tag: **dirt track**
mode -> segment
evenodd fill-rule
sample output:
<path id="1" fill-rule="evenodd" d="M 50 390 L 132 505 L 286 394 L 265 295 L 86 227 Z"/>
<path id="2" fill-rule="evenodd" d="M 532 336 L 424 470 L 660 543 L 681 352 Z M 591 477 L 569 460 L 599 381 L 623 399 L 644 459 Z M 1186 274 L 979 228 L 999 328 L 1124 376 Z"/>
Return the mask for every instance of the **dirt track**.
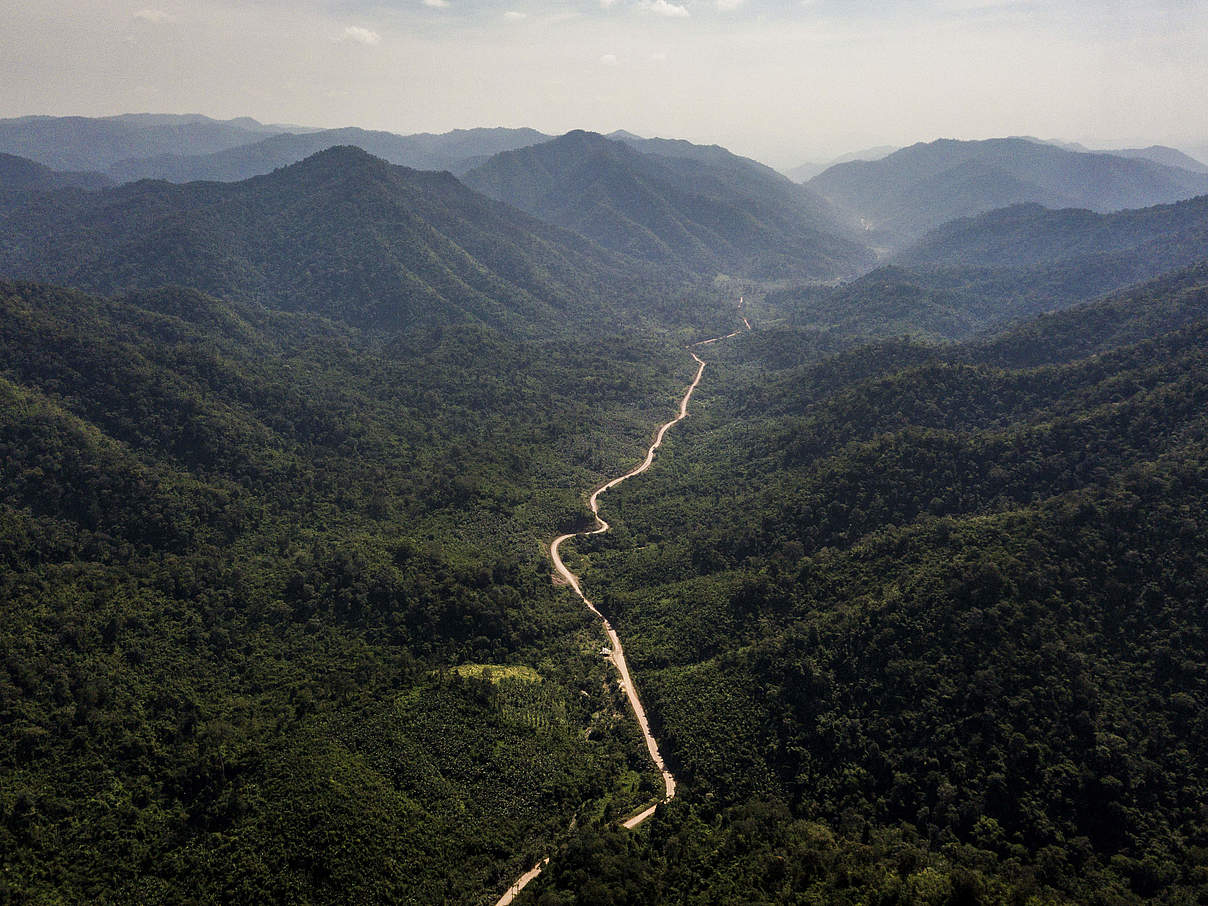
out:
<path id="1" fill-rule="evenodd" d="M 624 820 L 621 825 L 626 828 L 636 827 L 651 817 L 659 805 L 675 797 L 676 779 L 666 767 L 657 742 L 650 730 L 646 715 L 628 668 L 621 640 L 609 622 L 584 594 L 579 577 L 566 566 L 559 553 L 562 544 L 576 537 L 596 535 L 608 531 L 610 525 L 599 516 L 599 496 L 628 479 L 641 474 L 650 468 L 668 430 L 687 416 L 689 402 L 703 375 L 707 363 L 689 350 L 698 367 L 695 377 L 682 397 L 676 417 L 661 426 L 643 461 L 630 471 L 607 482 L 594 490 L 589 499 L 589 505 L 596 523 L 595 528 L 580 532 L 564 534 L 554 539 L 549 549 L 556 576 L 573 589 L 590 611 L 601 620 L 611 645 L 608 655 L 618 672 L 621 684 L 638 723 L 651 759 L 662 775 L 665 794 L 642 811 Z M 550 859 L 546 857 L 517 880 L 497 902 L 495 906 L 508 906 L 524 887 L 538 876 Z M 693 348 L 706 346 L 737 335 L 741 329 L 730 334 L 693 344 Z M 752 329 L 744 316 L 743 322 L 747 330 Z M 740 297 L 739 310 L 744 302 Z"/>

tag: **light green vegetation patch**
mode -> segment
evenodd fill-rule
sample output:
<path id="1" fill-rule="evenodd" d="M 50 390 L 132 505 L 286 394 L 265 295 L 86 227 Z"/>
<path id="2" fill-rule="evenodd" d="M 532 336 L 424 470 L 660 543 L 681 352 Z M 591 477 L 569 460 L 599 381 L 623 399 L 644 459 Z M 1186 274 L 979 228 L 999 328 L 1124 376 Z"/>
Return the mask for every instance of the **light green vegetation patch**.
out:
<path id="1" fill-rule="evenodd" d="M 497 684 L 506 679 L 518 680 L 523 682 L 534 683 L 542 683 L 542 676 L 533 668 L 522 665 L 464 664 L 453 668 L 453 671 L 463 678 L 480 677 L 490 680 L 493 684 Z"/>

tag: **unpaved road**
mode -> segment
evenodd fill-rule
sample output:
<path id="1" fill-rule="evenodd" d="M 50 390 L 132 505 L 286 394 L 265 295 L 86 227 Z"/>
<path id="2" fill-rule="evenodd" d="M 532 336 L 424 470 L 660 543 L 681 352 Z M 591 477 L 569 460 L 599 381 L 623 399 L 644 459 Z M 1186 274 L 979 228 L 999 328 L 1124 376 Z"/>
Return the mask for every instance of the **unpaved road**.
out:
<path id="1" fill-rule="evenodd" d="M 572 588 L 589 610 L 601 620 L 611 645 L 608 655 L 618 672 L 621 684 L 638 723 L 650 757 L 662 775 L 665 795 L 639 813 L 623 821 L 622 827 L 635 828 L 651 817 L 659 805 L 675 797 L 676 779 L 666 767 L 656 740 L 650 730 L 646 715 L 628 668 L 621 640 L 607 619 L 584 594 L 579 577 L 566 566 L 559 553 L 562 543 L 577 537 L 603 534 L 611 526 L 599 516 L 599 496 L 628 479 L 641 474 L 650 468 L 668 430 L 687 416 L 689 402 L 703 375 L 706 362 L 689 350 L 698 367 L 695 377 L 682 397 L 676 417 L 661 426 L 643 461 L 630 471 L 607 482 L 594 490 L 589 499 L 589 505 L 596 523 L 596 528 L 580 532 L 563 534 L 552 541 L 549 551 L 556 573 Z M 497 902 L 495 906 L 509 906 L 524 887 L 538 876 L 550 860 L 546 857 L 518 879 Z M 695 343 L 693 347 L 706 346 L 735 336 L 742 331 L 737 330 L 727 335 Z M 752 328 L 744 316 L 743 323 L 748 331 Z M 740 296 L 739 310 L 743 301 Z"/>

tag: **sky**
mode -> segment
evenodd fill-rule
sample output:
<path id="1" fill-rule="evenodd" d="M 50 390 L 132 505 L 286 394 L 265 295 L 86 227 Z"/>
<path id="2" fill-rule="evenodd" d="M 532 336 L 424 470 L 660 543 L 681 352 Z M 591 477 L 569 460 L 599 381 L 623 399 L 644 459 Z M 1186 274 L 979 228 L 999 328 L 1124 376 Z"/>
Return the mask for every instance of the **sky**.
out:
<path id="1" fill-rule="evenodd" d="M 327 127 L 351 125 L 407 133 L 479 126 L 529 126 L 555 135 L 576 127 L 609 133 L 613 129 L 718 144 L 782 168 L 863 148 L 948 138 L 1030 135 L 1107 148 L 1161 143 L 1208 153 L 1208 0 L 571 0 L 252 0 L 238 4 L 224 0 L 0 0 L 0 114 L 106 115 L 127 112 L 198 113 Z"/>

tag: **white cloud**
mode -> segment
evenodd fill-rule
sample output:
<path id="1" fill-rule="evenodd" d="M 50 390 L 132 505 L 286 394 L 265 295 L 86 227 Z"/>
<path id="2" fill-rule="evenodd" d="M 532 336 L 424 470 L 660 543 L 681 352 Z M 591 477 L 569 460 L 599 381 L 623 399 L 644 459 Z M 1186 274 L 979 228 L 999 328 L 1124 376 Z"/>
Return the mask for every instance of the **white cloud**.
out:
<path id="1" fill-rule="evenodd" d="M 601 8 L 605 9 L 609 9 L 616 4 L 617 0 L 600 0 L 600 4 Z"/>
<path id="2" fill-rule="evenodd" d="M 135 19 L 153 24 L 164 24 L 173 20 L 173 15 L 158 9 L 148 8 L 139 11 L 134 14 Z"/>
<path id="3" fill-rule="evenodd" d="M 527 18 L 527 14 L 523 12 L 512 10 L 508 10 L 503 15 L 506 20 L 511 21 L 519 21 Z"/>
<path id="4" fill-rule="evenodd" d="M 450 0 L 423 0 L 423 4 L 428 7 L 441 9 L 450 7 Z"/>
<path id="5" fill-rule="evenodd" d="M 608 53 L 600 56 L 600 63 L 607 66 L 614 66 L 618 65 L 618 57 L 614 54 Z"/>
<path id="6" fill-rule="evenodd" d="M 343 41 L 361 44 L 367 46 L 374 46 L 380 43 L 381 39 L 379 34 L 369 29 L 358 26 L 349 26 L 344 29 L 342 36 Z"/>
<path id="7" fill-rule="evenodd" d="M 668 58 L 667 53 L 659 51 L 650 54 L 649 57 L 650 61 L 657 63 L 665 62 Z"/>
<path id="8" fill-rule="evenodd" d="M 744 0 L 716 0 L 716 6 L 719 11 L 727 12 L 728 11 L 733 11 L 743 6 Z"/>
<path id="9" fill-rule="evenodd" d="M 684 6 L 672 3 L 667 0 L 646 0 L 642 4 L 642 8 L 648 11 L 661 16 L 671 18 L 685 18 L 689 16 L 689 10 Z"/>

